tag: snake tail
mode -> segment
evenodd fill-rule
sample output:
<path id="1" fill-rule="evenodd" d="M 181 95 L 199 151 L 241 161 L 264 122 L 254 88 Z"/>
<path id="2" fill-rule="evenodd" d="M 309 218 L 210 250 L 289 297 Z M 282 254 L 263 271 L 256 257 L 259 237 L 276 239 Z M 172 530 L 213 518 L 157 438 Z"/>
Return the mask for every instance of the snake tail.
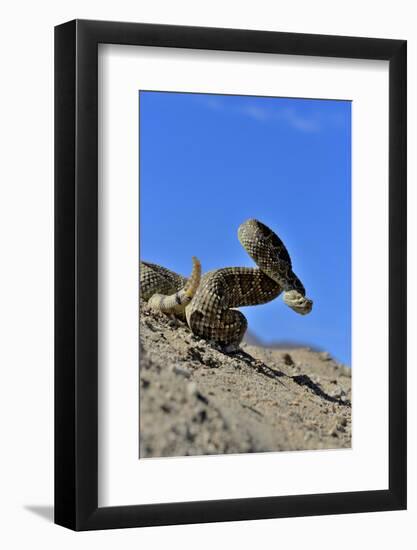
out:
<path id="1" fill-rule="evenodd" d="M 185 308 L 191 301 L 200 283 L 201 277 L 201 262 L 194 256 L 192 257 L 193 267 L 192 272 L 189 278 L 183 288 L 171 295 L 157 294 L 152 295 L 148 302 L 151 307 L 156 310 L 168 314 L 183 314 Z"/>

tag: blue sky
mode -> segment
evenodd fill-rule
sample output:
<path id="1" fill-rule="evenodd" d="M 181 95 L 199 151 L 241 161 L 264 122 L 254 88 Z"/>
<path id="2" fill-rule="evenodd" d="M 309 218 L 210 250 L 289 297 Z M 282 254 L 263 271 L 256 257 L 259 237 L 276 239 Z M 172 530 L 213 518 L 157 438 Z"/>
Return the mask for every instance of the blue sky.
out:
<path id="1" fill-rule="evenodd" d="M 330 352 L 336 359 L 351 365 L 351 104 L 347 101 L 155 92 L 140 91 L 140 254 L 142 259 L 158 263 L 186 275 L 191 271 L 191 256 L 195 255 L 201 260 L 204 271 L 227 266 L 254 266 L 237 239 L 238 225 L 249 218 L 257 218 L 275 231 L 285 243 L 292 259 L 294 271 L 301 279 L 314 305 L 311 315 L 300 316 L 286 306 L 280 297 L 268 304 L 242 309 L 248 320 L 250 330 L 267 343 L 282 341 L 314 346 Z"/>

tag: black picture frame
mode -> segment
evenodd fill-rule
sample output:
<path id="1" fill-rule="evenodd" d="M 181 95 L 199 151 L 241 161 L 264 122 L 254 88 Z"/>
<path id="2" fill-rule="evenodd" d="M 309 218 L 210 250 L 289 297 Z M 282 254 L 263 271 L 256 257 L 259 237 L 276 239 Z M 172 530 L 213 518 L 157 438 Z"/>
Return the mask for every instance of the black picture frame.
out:
<path id="1" fill-rule="evenodd" d="M 85 530 L 318 515 L 406 509 L 406 40 L 396 40 L 241 30 L 79 20 L 74 20 L 55 27 L 55 523 L 76 530 Z M 389 488 L 385 490 L 237 499 L 112 507 L 98 507 L 98 352 L 97 348 L 98 320 L 98 45 L 102 43 L 347 58 L 385 60 L 389 62 L 389 472 Z"/>

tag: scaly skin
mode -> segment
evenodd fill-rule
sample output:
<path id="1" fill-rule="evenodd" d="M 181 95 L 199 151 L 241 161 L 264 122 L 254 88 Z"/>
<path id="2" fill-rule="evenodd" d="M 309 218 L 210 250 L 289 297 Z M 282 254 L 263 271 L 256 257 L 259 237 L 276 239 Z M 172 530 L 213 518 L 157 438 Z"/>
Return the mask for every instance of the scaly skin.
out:
<path id="1" fill-rule="evenodd" d="M 201 272 L 198 260 L 193 259 L 194 263 L 193 273 L 189 280 L 156 264 L 141 262 L 141 280 L 142 296 L 157 310 L 184 318 L 184 313 L 188 324 L 193 333 L 205 339 L 214 341 L 230 350 L 236 348 L 242 340 L 247 327 L 247 321 L 243 314 L 233 308 L 266 303 L 274 299 L 283 292 L 284 302 L 296 312 L 304 315 L 312 310 L 312 301 L 305 297 L 305 288 L 293 271 L 290 257 L 283 243 L 275 233 L 259 221 L 252 219 L 240 225 L 237 235 L 242 245 L 258 266 L 254 268 L 228 267 L 208 272 L 200 279 Z"/>
<path id="2" fill-rule="evenodd" d="M 193 257 L 193 270 L 190 277 L 183 286 L 183 288 L 168 296 L 160 293 L 156 293 L 152 295 L 148 302 L 151 307 L 164 313 L 171 314 L 175 314 L 183 317 L 186 306 L 190 303 L 200 283 L 201 277 L 201 264 L 197 258 Z"/>

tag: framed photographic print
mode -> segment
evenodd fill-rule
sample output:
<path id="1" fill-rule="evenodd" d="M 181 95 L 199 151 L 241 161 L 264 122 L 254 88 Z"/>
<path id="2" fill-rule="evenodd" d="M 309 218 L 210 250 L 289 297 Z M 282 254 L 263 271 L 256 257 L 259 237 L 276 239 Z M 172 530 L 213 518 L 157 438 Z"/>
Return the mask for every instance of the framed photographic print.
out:
<path id="1" fill-rule="evenodd" d="M 406 508 L 406 41 L 396 40 L 76 20 L 55 27 L 55 252 L 56 264 L 55 393 L 55 522 L 75 530 L 82 530 L 392 510 Z"/>

